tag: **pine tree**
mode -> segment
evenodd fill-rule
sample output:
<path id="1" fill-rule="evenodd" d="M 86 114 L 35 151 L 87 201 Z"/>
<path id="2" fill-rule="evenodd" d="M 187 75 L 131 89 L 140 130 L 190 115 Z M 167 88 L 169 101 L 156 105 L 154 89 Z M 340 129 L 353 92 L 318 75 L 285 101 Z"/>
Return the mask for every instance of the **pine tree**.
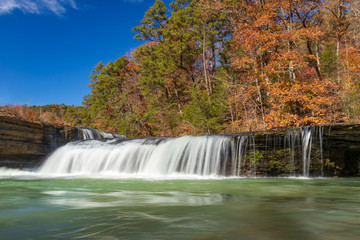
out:
<path id="1" fill-rule="evenodd" d="M 141 25 L 133 28 L 133 32 L 137 32 L 136 39 L 145 41 L 149 41 L 160 42 L 163 37 L 163 32 L 166 27 L 168 18 L 167 13 L 167 9 L 162 0 L 156 0 L 153 6 L 146 12 L 144 17 L 141 21 Z"/>

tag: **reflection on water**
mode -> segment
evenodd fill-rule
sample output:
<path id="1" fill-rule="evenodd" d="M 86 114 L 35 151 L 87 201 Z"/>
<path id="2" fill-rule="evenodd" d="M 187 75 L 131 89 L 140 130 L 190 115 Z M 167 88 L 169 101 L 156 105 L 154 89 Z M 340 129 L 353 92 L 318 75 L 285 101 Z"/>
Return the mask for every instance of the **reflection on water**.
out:
<path id="1" fill-rule="evenodd" d="M 360 234 L 359 222 L 360 216 L 360 179 L 233 179 L 211 180 L 174 180 L 150 181 L 138 179 L 63 179 L 59 178 L 26 180 L 13 178 L 0 180 L 0 223 L 1 239 L 321 239 L 357 239 Z"/>
<path id="2" fill-rule="evenodd" d="M 140 206 L 149 205 L 155 206 L 159 205 L 164 206 L 201 206 L 215 204 L 220 204 L 222 201 L 222 194 L 200 193 L 174 192 L 173 191 L 165 192 L 156 192 L 134 191 L 128 191 L 105 193 L 77 192 L 73 191 L 45 191 L 44 193 L 54 197 L 49 198 L 47 203 L 50 204 L 66 206 L 72 208 L 89 208 L 104 207 L 127 206 Z"/>

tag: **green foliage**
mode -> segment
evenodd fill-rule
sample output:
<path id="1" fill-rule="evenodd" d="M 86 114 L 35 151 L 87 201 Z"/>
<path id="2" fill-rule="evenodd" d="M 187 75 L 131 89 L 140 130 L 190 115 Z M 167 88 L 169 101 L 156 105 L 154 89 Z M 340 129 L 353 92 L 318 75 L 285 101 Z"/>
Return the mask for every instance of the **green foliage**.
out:
<path id="1" fill-rule="evenodd" d="M 223 127 L 223 116 L 226 109 L 226 100 L 224 97 L 225 95 L 220 86 L 215 90 L 213 94 L 207 95 L 206 91 L 201 89 L 201 86 L 198 86 L 191 90 L 191 100 L 189 104 L 184 108 L 184 119 L 201 132 L 214 133 L 220 132 Z"/>
<path id="2" fill-rule="evenodd" d="M 249 154 L 250 158 L 249 159 L 252 164 L 256 164 L 260 162 L 262 159 L 263 161 L 264 156 L 262 152 L 257 150 L 254 152 Z"/>
<path id="3" fill-rule="evenodd" d="M 133 105 L 142 97 L 139 95 L 137 89 L 134 85 L 134 80 L 136 76 L 136 72 L 133 68 L 132 64 L 128 58 L 124 56 L 118 59 L 114 62 L 110 62 L 106 65 L 100 62 L 95 68 L 91 75 L 90 87 L 92 93 L 84 98 L 84 103 L 87 107 L 87 110 L 83 117 L 88 126 L 96 128 L 104 131 L 124 134 L 130 136 L 138 136 L 141 132 L 141 127 L 139 127 L 140 122 L 139 109 L 134 109 Z"/>
<path id="4" fill-rule="evenodd" d="M 64 119 L 66 123 L 72 126 L 86 126 L 90 123 L 91 119 L 89 116 L 87 108 L 82 106 L 71 106 L 73 107 L 68 107 L 66 112 L 64 116 Z"/>
<path id="5" fill-rule="evenodd" d="M 340 66 L 339 60 L 337 55 L 336 54 L 336 46 L 333 44 L 329 44 L 331 45 L 326 46 L 325 50 L 322 53 L 320 59 L 321 64 L 320 68 L 322 73 L 327 75 L 329 77 L 335 77 L 338 72 L 338 69 Z"/>
<path id="6" fill-rule="evenodd" d="M 278 150 L 273 150 L 272 153 L 267 155 L 266 157 L 266 161 L 264 161 L 267 165 L 267 169 L 268 171 L 279 170 L 287 172 L 291 170 L 291 166 L 287 160 L 288 158 L 289 160 L 288 154 L 289 154 L 285 149 L 282 149 Z"/>
<path id="7" fill-rule="evenodd" d="M 122 57 L 115 61 L 106 64 L 100 63 L 96 66 L 90 77 L 91 94 L 84 97 L 83 108 L 70 108 L 64 112 L 56 113 L 72 124 L 94 127 L 104 131 L 120 133 L 130 137 L 214 133 L 220 133 L 228 131 L 255 130 L 287 124 L 296 124 L 324 122 L 328 119 L 334 119 L 345 112 L 354 119 L 359 115 L 358 99 L 359 91 L 342 90 L 337 84 L 344 82 L 348 89 L 354 88 L 358 73 L 358 63 L 360 62 L 356 50 L 346 51 L 346 59 L 341 54 L 341 48 L 345 48 L 345 30 L 342 36 L 343 42 L 337 42 L 328 27 L 331 16 L 321 17 L 322 10 L 320 2 L 315 5 L 310 2 L 296 2 L 292 9 L 287 9 L 288 5 L 281 1 L 258 1 L 174 0 L 167 8 L 162 0 L 156 0 L 146 13 L 138 26 L 133 28 L 137 39 L 145 43 L 132 52 L 131 57 Z M 338 97 L 340 95 L 345 106 L 338 115 L 332 113 L 338 110 Z M 322 113 L 329 104 L 332 116 L 328 118 Z M 315 8 L 314 13 L 303 19 L 303 12 Z M 270 161 L 269 169 L 283 163 Z M 280 10 L 299 11 L 283 15 Z M 261 157 L 256 155 L 252 162 L 257 164 L 257 159 Z M 342 80 L 340 76 L 346 76 L 346 81 Z M 279 13 L 275 19 L 272 13 Z M 320 97 L 316 98 L 315 89 Z"/>
<path id="8" fill-rule="evenodd" d="M 137 32 L 137 35 L 134 37 L 139 40 L 159 42 L 162 38 L 163 32 L 166 26 L 166 23 L 168 18 L 167 13 L 167 9 L 162 0 L 156 0 L 155 4 L 146 12 L 143 20 L 141 20 L 141 25 L 133 28 L 133 32 Z"/>

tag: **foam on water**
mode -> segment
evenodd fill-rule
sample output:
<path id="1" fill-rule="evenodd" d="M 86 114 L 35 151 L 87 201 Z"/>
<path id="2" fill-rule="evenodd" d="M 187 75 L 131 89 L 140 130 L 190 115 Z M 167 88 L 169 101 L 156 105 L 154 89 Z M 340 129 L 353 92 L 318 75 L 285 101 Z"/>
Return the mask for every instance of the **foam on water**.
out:
<path id="1" fill-rule="evenodd" d="M 81 209 L 82 208 L 96 208 L 100 207 L 129 206 L 159 205 L 160 204 L 164 206 L 199 206 L 219 204 L 223 201 L 223 197 L 221 194 L 199 193 L 193 193 L 178 191 L 157 192 L 139 191 L 122 191 L 106 193 L 102 193 L 79 191 L 45 191 L 41 193 L 49 196 L 47 203 L 51 205 L 58 205 Z M 102 201 L 103 197 L 107 199 L 107 202 Z"/>

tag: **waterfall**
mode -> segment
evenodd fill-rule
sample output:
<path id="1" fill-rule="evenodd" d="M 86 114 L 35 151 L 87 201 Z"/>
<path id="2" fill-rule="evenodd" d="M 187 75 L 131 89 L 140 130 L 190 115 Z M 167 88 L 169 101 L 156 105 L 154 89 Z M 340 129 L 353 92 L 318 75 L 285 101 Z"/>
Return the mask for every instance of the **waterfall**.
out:
<path id="1" fill-rule="evenodd" d="M 252 169 L 254 176 L 256 176 L 257 164 L 258 158 L 257 160 L 256 148 L 255 139 L 255 135 L 251 135 L 253 136 L 250 136 L 251 142 L 253 153 L 252 165 Z"/>
<path id="2" fill-rule="evenodd" d="M 309 126 L 301 129 L 302 143 L 302 147 L 303 165 L 303 176 L 305 177 L 309 177 L 310 165 L 310 161 L 312 142 L 312 136 L 313 128 L 310 126 Z"/>
<path id="3" fill-rule="evenodd" d="M 290 131 L 292 132 L 287 132 L 289 133 L 285 136 L 284 149 L 284 150 L 288 149 L 290 162 L 290 166 L 291 166 L 290 170 L 290 174 L 293 176 L 295 176 L 295 159 L 296 151 L 295 147 L 299 145 L 300 143 L 300 134 L 297 132 L 296 132 Z"/>
<path id="4" fill-rule="evenodd" d="M 232 150 L 232 175 L 235 176 L 240 176 L 241 174 L 241 165 L 245 155 L 248 143 L 248 136 L 241 136 L 236 140 L 238 141 L 232 141 L 232 146 L 231 144 Z"/>
<path id="5" fill-rule="evenodd" d="M 121 138 L 126 138 L 124 135 L 108 133 L 99 131 L 95 129 L 89 128 L 77 127 L 79 131 L 79 139 L 85 140 L 100 139 L 104 139 Z"/>
<path id="6" fill-rule="evenodd" d="M 317 173 L 323 175 L 323 128 L 309 126 L 298 129 L 291 129 L 280 134 L 269 132 L 260 133 L 259 137 L 254 133 L 249 133 L 226 135 L 187 136 L 175 138 L 158 138 L 128 139 L 121 135 L 103 133 L 93 129 L 81 128 L 82 139 L 91 139 L 70 143 L 58 149 L 52 154 L 48 158 L 38 170 L 41 174 L 89 174 L 93 175 L 100 174 L 151 176 L 195 175 L 202 176 L 301 176 L 308 177 Z M 318 159 L 311 159 L 314 155 Z"/>
<path id="7" fill-rule="evenodd" d="M 221 174 L 221 161 L 227 161 L 227 150 L 230 145 L 229 137 L 219 136 L 206 136 L 196 137 L 184 136 L 186 137 L 174 138 L 136 139 L 130 140 L 109 140 L 105 142 L 95 140 L 76 142 L 68 144 L 59 149 L 53 154 L 49 158 L 39 170 L 40 173 L 49 174 L 53 173 L 58 174 L 70 174 L 74 173 L 95 174 L 109 173 L 130 174 L 134 174 L 146 176 L 167 176 L 175 174 L 188 174 L 204 176 L 213 176 Z"/>
<path id="8" fill-rule="evenodd" d="M 324 175 L 324 171 L 323 154 L 323 140 L 324 128 L 321 126 L 319 126 L 319 134 L 318 132 L 319 139 L 320 153 L 321 169 L 321 177 L 325 176 Z"/>

